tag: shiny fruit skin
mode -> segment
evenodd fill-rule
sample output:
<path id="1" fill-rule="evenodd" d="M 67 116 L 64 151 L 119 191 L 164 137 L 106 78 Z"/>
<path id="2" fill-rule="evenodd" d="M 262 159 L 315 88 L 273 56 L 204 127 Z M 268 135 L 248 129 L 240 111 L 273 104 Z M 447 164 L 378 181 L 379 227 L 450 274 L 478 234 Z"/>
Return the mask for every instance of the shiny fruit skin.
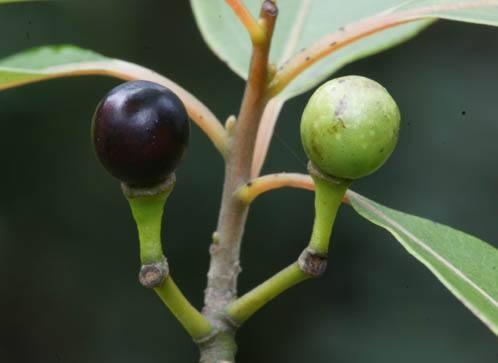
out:
<path id="1" fill-rule="evenodd" d="M 304 149 L 310 160 L 325 174 L 340 178 L 353 180 L 372 173 L 384 164 L 393 151 L 397 143 L 400 123 L 400 112 L 395 102 L 386 89 L 376 82 L 367 78 L 359 76 L 345 76 L 327 82 L 317 89 L 306 106 L 301 121 L 301 137 Z"/>
<path id="2" fill-rule="evenodd" d="M 99 103 L 94 114 L 92 122 L 92 137 L 97 156 L 107 171 L 113 176 L 131 186 L 142 187 L 149 187 L 160 183 L 175 170 L 182 158 L 188 145 L 190 130 L 190 124 L 186 109 L 181 100 L 169 89 L 153 82 L 145 81 L 130 81 L 113 88 Z"/>

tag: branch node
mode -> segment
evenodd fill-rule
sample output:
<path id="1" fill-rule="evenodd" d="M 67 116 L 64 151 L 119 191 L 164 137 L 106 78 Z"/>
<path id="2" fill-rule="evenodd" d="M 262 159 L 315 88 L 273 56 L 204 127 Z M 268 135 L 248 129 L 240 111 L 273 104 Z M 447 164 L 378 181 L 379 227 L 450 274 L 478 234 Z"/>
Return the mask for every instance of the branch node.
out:
<path id="1" fill-rule="evenodd" d="M 232 136 L 235 129 L 236 121 L 236 116 L 234 115 L 230 115 L 227 119 L 225 123 L 225 128 L 229 136 Z"/>
<path id="2" fill-rule="evenodd" d="M 259 25 L 264 31 L 264 39 L 268 44 L 269 49 L 269 41 L 271 40 L 277 16 L 278 16 L 278 8 L 274 1 L 270 0 L 265 0 L 262 5 L 260 13 Z"/>
<path id="3" fill-rule="evenodd" d="M 262 10 L 261 8 L 262 13 L 269 15 L 267 16 L 276 17 L 278 14 L 278 8 L 276 4 L 273 0 L 265 0 L 263 4 L 262 5 Z"/>
<path id="4" fill-rule="evenodd" d="M 238 330 L 242 325 L 242 323 L 237 321 L 228 314 L 224 314 L 222 318 L 225 323 L 230 327 L 235 330 Z"/>
<path id="5" fill-rule="evenodd" d="M 277 66 L 275 64 L 271 63 L 269 64 L 268 65 L 268 72 L 267 70 L 268 76 L 268 85 L 274 77 L 277 72 Z"/>
<path id="6" fill-rule="evenodd" d="M 212 243 L 216 245 L 219 244 L 220 240 L 220 235 L 218 231 L 214 231 L 212 235 Z"/>
<path id="7" fill-rule="evenodd" d="M 312 277 L 320 277 L 325 271 L 327 267 L 327 256 L 322 254 L 318 253 L 312 249 L 306 248 L 301 254 L 298 259 L 298 265 L 301 270 L 306 274 Z"/>
<path id="8" fill-rule="evenodd" d="M 139 274 L 139 281 L 141 285 L 147 288 L 152 288 L 159 287 L 166 279 L 169 275 L 169 266 L 165 257 L 163 260 L 155 263 L 147 264 L 142 265 Z"/>
<path id="9" fill-rule="evenodd" d="M 219 331 L 219 330 L 215 328 L 216 329 L 212 329 L 210 333 L 202 337 L 193 339 L 194 343 L 200 346 L 206 344 L 212 340 L 218 335 Z"/>

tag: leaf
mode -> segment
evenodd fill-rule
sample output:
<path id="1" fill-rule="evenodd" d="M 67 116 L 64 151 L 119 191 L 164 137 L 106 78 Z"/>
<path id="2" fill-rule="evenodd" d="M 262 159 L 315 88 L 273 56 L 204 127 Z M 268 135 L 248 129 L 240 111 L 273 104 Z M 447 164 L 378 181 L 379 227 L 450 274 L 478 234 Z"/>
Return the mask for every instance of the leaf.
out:
<path id="1" fill-rule="evenodd" d="M 427 8 L 424 17 L 435 17 L 443 19 L 495 26 L 498 26 L 498 2 L 493 0 L 475 0 L 471 1 L 467 0 L 412 0 L 404 3 L 397 8 L 395 12 L 402 12 L 408 10 Z M 467 7 L 466 4 L 475 4 L 475 7 Z"/>
<path id="2" fill-rule="evenodd" d="M 383 206 L 353 192 L 349 191 L 348 196 L 355 211 L 371 222 L 389 231 L 405 248 L 412 255 L 421 262 L 469 309 L 498 336 L 498 250 L 480 239 L 438 223 L 394 210 Z"/>
<path id="3" fill-rule="evenodd" d="M 169 88 L 177 94 L 183 101 L 190 117 L 207 135 L 221 152 L 224 153 L 226 135 L 223 127 L 217 118 L 209 109 L 190 93 L 174 82 L 167 78 L 144 67 L 128 62 L 103 56 L 95 52 L 70 45 L 60 45 L 56 46 L 48 46 L 31 49 L 0 60 L 0 90 L 16 87 L 26 84 L 57 78 L 90 75 L 112 76 L 124 80 L 146 80 L 158 83 Z"/>
<path id="4" fill-rule="evenodd" d="M 55 46 L 50 46 L 33 48 L 0 60 L 0 67 L 4 67 L 30 69 L 34 69 L 38 70 L 43 68 L 71 63 L 76 63 L 109 59 L 95 52 L 77 47 L 72 45 L 57 45 Z"/>
<path id="5" fill-rule="evenodd" d="M 359 0 L 348 3 L 348 7 L 342 6 L 340 2 L 325 0 L 291 0 L 279 3 L 279 16 L 272 44 L 271 61 L 279 65 L 303 48 L 311 44 L 326 34 L 348 23 L 389 8 L 399 3 L 399 0 Z M 243 78 L 247 77 L 251 48 L 251 42 L 245 30 L 224 0 L 191 0 L 194 14 L 204 39 L 214 52 L 236 73 Z M 403 27 L 396 34 L 392 33 L 363 44 L 362 46 L 353 48 L 348 52 L 337 57 L 328 65 L 326 73 L 329 74 L 346 63 L 384 49 L 409 38 L 429 24 L 425 21 Z M 261 0 L 247 0 L 243 2 L 255 16 L 261 4 Z M 296 85 L 295 89 L 287 94 L 288 99 L 301 86 Z M 305 79 L 301 82 L 307 83 Z"/>
<path id="6" fill-rule="evenodd" d="M 333 53 L 333 56 L 329 56 L 314 64 L 301 74 L 284 90 L 283 94 L 287 99 L 307 91 L 320 83 L 340 67 L 355 60 L 385 49 L 403 42 L 415 35 L 436 18 L 498 26 L 498 0 L 414 0 L 405 2 L 384 12 L 381 16 L 377 16 L 377 30 L 381 30 L 385 24 L 390 22 L 394 25 L 398 22 L 419 20 L 413 23 L 395 26 L 383 31 L 377 31 L 372 35 L 364 37 Z M 373 21 L 366 19 L 358 23 Z"/>
<path id="7" fill-rule="evenodd" d="M 381 13 L 385 15 L 400 14 L 406 19 L 414 19 L 431 18 L 427 20 L 420 20 L 381 31 L 367 37 L 355 41 L 326 58 L 314 64 L 296 78 L 283 92 L 282 97 L 288 99 L 314 87 L 344 65 L 353 61 L 373 54 L 408 40 L 427 27 L 437 17 L 454 20 L 498 26 L 498 1 L 486 0 L 418 0 L 406 1 L 400 4 L 399 0 L 358 0 L 349 2 L 346 7 L 339 1 L 321 0 L 288 0 L 279 4 L 279 16 L 272 43 L 271 62 L 279 66 L 303 49 L 308 47 L 324 36 L 340 29 L 346 25 L 370 18 Z M 205 40 L 212 50 L 234 71 L 243 78 L 247 77 L 251 48 L 250 39 L 245 29 L 224 0 L 190 0 L 197 23 Z M 247 0 L 243 2 L 255 17 L 261 4 L 261 0 Z"/>
<path id="8" fill-rule="evenodd" d="M 68 45 L 60 45 L 58 46 L 49 46 L 30 49 L 0 60 L 0 90 L 27 83 L 35 82 L 40 80 L 53 78 L 57 76 L 57 72 L 51 72 L 46 70 L 47 68 L 72 64 L 74 65 L 86 62 L 104 61 L 111 60 L 95 52 Z"/>

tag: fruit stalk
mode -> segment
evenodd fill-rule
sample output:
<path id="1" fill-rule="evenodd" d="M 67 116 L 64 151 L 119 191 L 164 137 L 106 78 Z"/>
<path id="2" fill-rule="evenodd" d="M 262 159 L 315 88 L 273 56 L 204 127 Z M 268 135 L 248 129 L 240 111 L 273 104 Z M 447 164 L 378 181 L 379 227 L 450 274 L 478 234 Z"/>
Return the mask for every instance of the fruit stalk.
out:
<path id="1" fill-rule="evenodd" d="M 172 173 L 167 180 L 156 188 L 142 189 L 135 189 L 123 184 L 123 191 L 128 201 L 139 232 L 140 256 L 142 266 L 139 276 L 139 280 L 144 287 L 153 288 L 163 302 L 169 309 L 192 338 L 199 341 L 211 335 L 212 327 L 208 320 L 194 307 L 190 303 L 175 283 L 170 275 L 167 261 L 164 255 L 161 240 L 161 229 L 164 206 L 175 184 L 175 177 Z"/>
<path id="2" fill-rule="evenodd" d="M 155 263 L 159 261 L 163 258 L 163 251 L 161 241 L 161 228 L 164 206 L 173 188 L 174 179 L 173 177 L 172 185 L 162 192 L 156 195 L 135 197 L 131 196 L 127 196 L 132 214 L 137 226 L 140 244 L 140 260 L 143 265 Z M 124 194 L 130 194 L 125 191 Z"/>
<path id="3" fill-rule="evenodd" d="M 326 256 L 328 252 L 330 239 L 337 213 L 344 197 L 348 187 L 352 181 L 323 176 L 310 164 L 309 169 L 315 185 L 315 217 L 311 236 L 309 244 L 309 249 L 317 254 Z"/>

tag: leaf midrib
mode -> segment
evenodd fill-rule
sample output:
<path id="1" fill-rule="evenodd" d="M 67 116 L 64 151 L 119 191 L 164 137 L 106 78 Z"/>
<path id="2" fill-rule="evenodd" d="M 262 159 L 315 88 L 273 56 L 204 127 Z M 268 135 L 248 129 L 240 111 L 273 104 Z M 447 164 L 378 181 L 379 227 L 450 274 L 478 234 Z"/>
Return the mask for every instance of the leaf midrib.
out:
<path id="1" fill-rule="evenodd" d="M 384 213 L 365 201 L 361 196 L 354 192 L 350 192 L 350 197 L 354 198 L 355 200 L 365 208 L 389 224 L 393 229 L 397 230 L 409 238 L 420 247 L 427 252 L 451 271 L 463 279 L 467 284 L 481 295 L 498 309 L 498 302 L 483 289 L 479 286 L 469 277 L 454 265 L 439 254 L 408 230 L 388 216 Z"/>

